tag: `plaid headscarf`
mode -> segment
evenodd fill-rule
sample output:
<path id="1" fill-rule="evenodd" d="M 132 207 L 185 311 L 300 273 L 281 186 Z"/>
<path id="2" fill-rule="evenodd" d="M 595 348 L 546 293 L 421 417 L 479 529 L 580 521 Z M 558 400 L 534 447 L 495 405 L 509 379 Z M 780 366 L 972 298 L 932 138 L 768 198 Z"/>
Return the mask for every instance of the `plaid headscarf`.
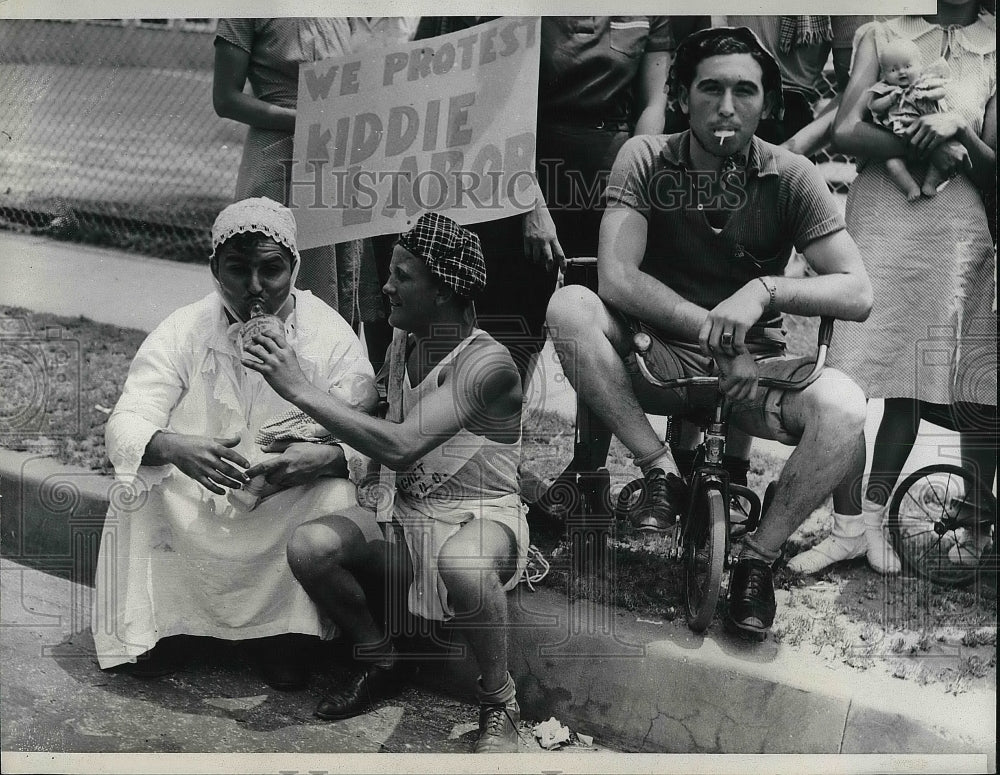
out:
<path id="1" fill-rule="evenodd" d="M 816 44 L 826 41 L 832 41 L 833 37 L 832 25 L 829 16 L 793 15 L 793 16 L 780 16 L 779 37 L 779 50 L 783 53 L 789 53 L 795 46 Z"/>
<path id="2" fill-rule="evenodd" d="M 412 229 L 400 235 L 398 243 L 425 262 L 432 273 L 458 295 L 469 300 L 486 287 L 486 265 L 478 236 L 449 218 L 434 212 L 428 212 L 421 216 Z"/>

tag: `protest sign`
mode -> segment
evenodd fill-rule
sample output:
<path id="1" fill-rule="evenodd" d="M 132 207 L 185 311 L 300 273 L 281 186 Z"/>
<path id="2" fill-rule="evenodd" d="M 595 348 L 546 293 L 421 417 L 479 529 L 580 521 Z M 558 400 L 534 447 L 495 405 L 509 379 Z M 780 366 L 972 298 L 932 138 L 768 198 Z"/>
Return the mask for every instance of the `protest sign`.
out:
<path id="1" fill-rule="evenodd" d="M 451 34 L 301 66 L 289 203 L 296 215 L 300 249 L 407 230 L 424 211 L 435 210 L 466 224 L 506 217 L 531 208 L 536 197 L 533 183 L 539 50 L 539 19 L 507 17 Z"/>

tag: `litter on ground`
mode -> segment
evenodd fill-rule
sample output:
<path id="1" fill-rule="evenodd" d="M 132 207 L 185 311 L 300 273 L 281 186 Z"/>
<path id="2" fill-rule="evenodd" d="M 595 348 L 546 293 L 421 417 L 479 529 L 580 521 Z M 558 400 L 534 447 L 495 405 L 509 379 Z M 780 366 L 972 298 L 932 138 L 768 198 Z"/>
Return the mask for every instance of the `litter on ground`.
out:
<path id="1" fill-rule="evenodd" d="M 549 720 L 536 724 L 532 730 L 533 734 L 538 740 L 539 745 L 545 750 L 555 750 L 563 746 L 572 746 L 589 747 L 593 746 L 594 737 L 571 731 L 567 726 L 563 725 L 553 716 Z"/>

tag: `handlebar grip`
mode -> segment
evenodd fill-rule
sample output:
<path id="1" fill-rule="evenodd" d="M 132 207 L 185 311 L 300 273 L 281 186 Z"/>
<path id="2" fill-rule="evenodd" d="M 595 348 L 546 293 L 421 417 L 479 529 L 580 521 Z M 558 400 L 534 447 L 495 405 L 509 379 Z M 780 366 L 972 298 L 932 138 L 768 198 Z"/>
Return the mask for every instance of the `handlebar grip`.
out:
<path id="1" fill-rule="evenodd" d="M 824 316 L 821 319 L 818 335 L 818 346 L 827 346 L 831 343 L 834 325 L 834 317 Z"/>

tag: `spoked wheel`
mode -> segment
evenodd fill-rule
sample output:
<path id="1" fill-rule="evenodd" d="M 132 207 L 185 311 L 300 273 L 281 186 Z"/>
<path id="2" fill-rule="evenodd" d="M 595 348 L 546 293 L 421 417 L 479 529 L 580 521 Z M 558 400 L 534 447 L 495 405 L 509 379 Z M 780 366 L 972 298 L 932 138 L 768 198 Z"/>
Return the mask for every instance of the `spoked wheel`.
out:
<path id="1" fill-rule="evenodd" d="M 696 632 L 703 632 L 712 621 L 720 594 L 726 546 L 726 502 L 721 492 L 714 488 L 701 488 L 695 495 L 692 513 L 688 515 L 688 524 L 684 536 L 683 562 L 684 566 L 686 616 L 689 627 Z"/>
<path id="2" fill-rule="evenodd" d="M 937 464 L 922 468 L 908 476 L 895 492 L 889 506 L 888 522 L 893 541 L 905 565 L 916 574 L 937 583 L 955 586 L 968 584 L 974 580 L 983 552 L 991 542 L 996 518 L 996 499 L 980 485 L 971 472 L 954 465 Z"/>

